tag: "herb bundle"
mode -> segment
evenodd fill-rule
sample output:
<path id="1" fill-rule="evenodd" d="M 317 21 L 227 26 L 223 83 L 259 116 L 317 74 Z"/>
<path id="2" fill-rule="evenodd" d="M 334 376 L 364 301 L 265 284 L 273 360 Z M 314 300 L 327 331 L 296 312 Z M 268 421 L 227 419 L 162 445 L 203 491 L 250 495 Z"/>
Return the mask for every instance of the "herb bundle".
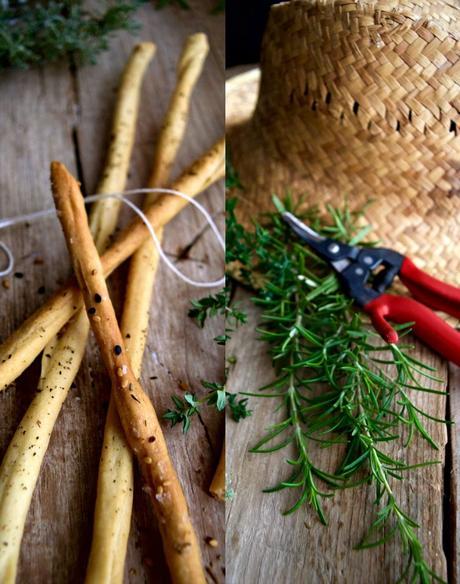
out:
<path id="1" fill-rule="evenodd" d="M 262 225 L 256 224 L 252 231 L 245 230 L 235 217 L 235 200 L 229 200 L 227 222 L 227 263 L 240 282 L 255 289 L 254 303 L 262 309 L 259 338 L 268 344 L 276 375 L 274 381 L 253 395 L 284 404 L 285 415 L 282 421 L 273 425 L 251 450 L 256 453 L 271 453 L 288 447 L 295 450 L 295 458 L 287 460 L 292 475 L 266 491 L 273 492 L 288 489 L 297 493 L 296 503 L 285 512 L 291 514 L 305 504 L 311 505 L 323 524 L 327 521 L 322 505 L 323 497 L 330 497 L 335 489 L 367 484 L 375 489 L 376 518 L 358 548 L 378 546 L 397 536 L 408 559 L 401 579 L 413 582 L 441 581 L 424 559 L 423 547 L 417 535 L 418 525 L 399 504 L 392 485 L 413 468 L 437 463 L 433 460 L 410 465 L 388 453 L 388 444 L 397 443 L 407 447 L 416 432 L 433 447 L 437 448 L 424 423 L 433 417 L 421 410 L 411 398 L 412 390 L 443 394 L 433 386 L 439 381 L 430 367 L 413 358 L 408 345 L 386 345 L 368 324 L 364 314 L 356 310 L 351 301 L 341 290 L 337 277 L 315 253 L 295 238 L 278 213 L 267 214 Z M 324 221 L 316 208 L 301 215 L 287 199 L 285 205 L 322 234 L 352 244 L 366 245 L 362 240 L 369 232 L 369 227 L 358 227 L 360 214 L 351 213 L 346 206 L 341 210 L 328 206 L 328 218 Z M 310 455 L 312 440 L 330 448 L 339 442 L 347 447 L 340 466 L 331 473 L 317 466 Z M 411 326 L 399 326 L 402 336 Z"/>
<path id="2" fill-rule="evenodd" d="M 33 2 L 4 2 L 0 8 L 0 69 L 13 68 L 26 68 L 56 61 L 64 57 L 71 55 L 74 60 L 80 63 L 94 63 L 97 55 L 108 47 L 108 39 L 116 30 L 134 30 L 136 26 L 132 19 L 133 14 L 144 0 L 114 0 L 102 3 L 105 9 L 98 13 L 84 9 L 83 0 L 66 0 L 58 2 L 52 0 Z"/>

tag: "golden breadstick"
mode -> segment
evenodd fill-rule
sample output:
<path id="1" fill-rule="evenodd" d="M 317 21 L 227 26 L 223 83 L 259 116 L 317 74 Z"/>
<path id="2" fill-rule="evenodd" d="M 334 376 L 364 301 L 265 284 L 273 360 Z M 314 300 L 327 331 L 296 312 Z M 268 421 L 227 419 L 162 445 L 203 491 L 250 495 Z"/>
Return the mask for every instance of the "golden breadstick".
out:
<path id="1" fill-rule="evenodd" d="M 135 47 L 124 70 L 118 91 L 116 106 L 112 122 L 111 137 L 103 174 L 96 190 L 97 193 L 110 193 L 123 191 L 125 187 L 135 135 L 136 124 L 139 106 L 141 81 L 148 65 L 155 53 L 156 47 L 152 42 L 144 42 Z M 100 253 L 106 248 L 109 238 L 113 233 L 117 224 L 121 201 L 117 199 L 108 199 L 95 202 L 91 210 L 90 226 L 95 238 L 96 247 Z"/>
<path id="2" fill-rule="evenodd" d="M 99 345 L 104 363 L 111 380 L 114 399 L 127 440 L 139 463 L 145 482 L 144 488 L 149 494 L 158 519 L 166 558 L 173 582 L 183 584 L 206 583 L 198 542 L 190 520 L 186 502 L 178 479 L 168 454 L 166 444 L 153 405 L 138 382 L 130 364 L 124 343 L 109 296 L 102 265 L 90 233 L 83 200 L 77 183 L 62 164 L 54 161 L 51 166 L 52 191 L 76 276 L 79 283 L 95 337 Z"/>
<path id="3" fill-rule="evenodd" d="M 210 186 L 214 183 L 225 177 L 225 162 L 226 161 L 222 160 L 222 163 L 208 179 L 203 185 L 203 190 L 207 189 Z"/>
<path id="4" fill-rule="evenodd" d="M 100 460 L 91 551 L 86 572 L 85 583 L 102 584 L 106 582 L 112 584 L 122 583 L 124 579 L 126 549 L 131 523 L 133 488 L 133 471 L 132 454 L 125 437 L 114 402 L 111 396 L 107 416 L 102 451 Z M 116 483 L 110 483 L 109 477 L 116 477 Z"/>
<path id="5" fill-rule="evenodd" d="M 226 488 L 225 471 L 225 440 L 221 452 L 218 465 L 209 489 L 210 493 L 216 498 L 222 501 L 226 500 L 225 499 Z"/>
<path id="6" fill-rule="evenodd" d="M 177 70 L 177 84 L 171 99 L 158 141 L 154 157 L 151 174 L 148 185 L 150 188 L 165 186 L 168 182 L 171 168 L 184 135 L 187 120 L 191 94 L 200 74 L 209 49 L 206 35 L 199 33 L 188 37 L 180 58 Z M 150 303 L 157 262 L 157 249 L 149 238 L 136 252 L 131 259 L 123 312 L 122 329 L 131 336 L 130 347 L 130 357 L 132 363 L 135 358 L 140 370 L 148 327 Z M 146 196 L 144 206 L 145 210 L 155 201 L 155 195 L 151 194 Z"/>
<path id="7" fill-rule="evenodd" d="M 122 584 L 125 554 L 119 551 L 119 535 L 123 530 L 124 517 L 128 514 L 122 511 L 131 503 L 131 493 L 125 489 L 132 475 L 132 455 L 127 446 L 111 395 L 109 410 L 105 425 L 103 451 L 99 467 L 98 484 L 91 552 L 85 580 L 86 584 Z M 182 140 L 187 122 L 190 98 L 208 52 L 208 43 L 205 35 L 200 33 L 189 37 L 184 45 L 177 69 L 177 81 L 157 143 L 148 187 L 165 186 L 169 179 L 171 168 Z M 136 378 L 140 377 L 149 319 L 149 312 L 154 282 L 159 260 L 157 249 L 152 240 L 147 240 L 132 256 L 127 283 L 121 329 L 132 368 Z M 154 202 L 155 195 L 151 194 L 145 197 L 144 210 Z M 157 234 L 161 242 L 162 228 Z M 120 483 L 125 488 L 119 489 Z"/>
<path id="8" fill-rule="evenodd" d="M 165 186 L 169 180 L 170 172 L 183 137 L 187 122 L 190 98 L 193 90 L 203 67 L 204 62 L 209 50 L 206 34 L 198 33 L 187 38 L 177 68 L 177 78 L 176 87 L 171 98 L 158 140 L 149 181 L 149 187 Z M 152 196 L 147 198 L 152 200 Z"/>
<path id="9" fill-rule="evenodd" d="M 0 347 L 0 390 L 4 389 L 24 371 L 71 317 L 83 304 L 78 288 L 73 282 L 56 293 L 39 309 L 24 322 Z M 201 192 L 204 183 L 208 185 L 211 176 L 220 176 L 217 172 L 221 167 L 224 156 L 224 140 L 223 138 L 185 171 L 170 187 L 194 196 Z M 101 259 L 106 277 L 131 255 L 149 236 L 148 230 L 141 221 L 136 220 L 122 232 L 116 242 L 110 246 Z M 146 214 L 156 230 L 166 224 L 187 205 L 187 201 L 171 195 L 162 195 L 150 206 Z"/>
<path id="10" fill-rule="evenodd" d="M 39 383 L 37 393 L 17 429 L 4 456 L 0 471 L 0 535 L 2 544 L 0 550 L 0 581 L 5 584 L 11 584 L 15 582 L 23 531 L 34 489 L 49 442 L 51 432 L 69 388 L 77 373 L 84 353 L 84 345 L 79 340 L 86 340 L 89 326 L 87 322 L 79 318 L 69 324 L 64 336 L 54 346 L 51 342 L 47 348 L 54 349 L 52 357 L 42 356 L 42 371 L 46 371 L 46 381 L 42 378 Z"/>
<path id="11" fill-rule="evenodd" d="M 81 310 L 68 325 L 59 339 L 54 336 L 45 348 L 38 391 L 22 420 L 11 442 L 0 468 L 0 535 L 3 543 L 0 547 L 0 582 L 7 584 L 15 581 L 21 542 L 25 523 L 31 500 L 54 425 L 83 358 L 89 329 L 89 322 L 85 311 Z M 152 43 L 144 43 L 135 48 L 127 64 L 119 87 L 111 134 L 112 140 L 99 193 L 105 189 L 122 191 L 125 187 L 137 118 L 137 108 L 142 80 L 147 66 L 153 56 L 155 48 Z M 98 217 L 93 223 L 92 231 L 101 252 L 115 226 L 119 208 L 110 205 L 111 200 L 103 200 L 96 203 L 91 210 L 91 217 Z M 126 519 L 129 533 L 130 516 Z M 127 541 L 126 535 L 124 549 Z"/>

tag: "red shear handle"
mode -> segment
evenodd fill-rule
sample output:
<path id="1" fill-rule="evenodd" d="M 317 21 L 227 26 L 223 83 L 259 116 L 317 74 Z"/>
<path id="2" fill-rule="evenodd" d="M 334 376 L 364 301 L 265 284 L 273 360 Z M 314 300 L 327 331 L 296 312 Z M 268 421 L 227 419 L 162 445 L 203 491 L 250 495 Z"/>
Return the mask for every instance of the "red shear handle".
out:
<path id="1" fill-rule="evenodd" d="M 400 279 L 417 300 L 437 310 L 443 311 L 457 318 L 460 318 L 460 289 L 445 283 L 427 274 L 415 266 L 411 259 L 405 258 L 402 264 L 399 274 Z"/>
<path id="2" fill-rule="evenodd" d="M 414 321 L 413 330 L 416 336 L 447 360 L 460 366 L 460 333 L 450 326 L 424 305 L 411 298 L 387 294 L 383 294 L 364 306 L 364 310 L 369 314 L 376 329 L 385 341 L 389 343 L 397 343 L 398 339 L 397 333 L 387 321 L 388 320 L 401 324 Z"/>

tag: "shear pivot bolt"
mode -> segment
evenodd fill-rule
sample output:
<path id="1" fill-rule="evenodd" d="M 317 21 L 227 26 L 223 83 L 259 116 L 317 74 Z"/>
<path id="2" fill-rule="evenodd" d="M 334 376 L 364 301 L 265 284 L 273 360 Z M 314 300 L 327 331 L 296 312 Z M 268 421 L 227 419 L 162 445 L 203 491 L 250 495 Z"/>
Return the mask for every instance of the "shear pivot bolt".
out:
<path id="1" fill-rule="evenodd" d="M 339 252 L 340 248 L 340 246 L 336 243 L 331 243 L 328 247 L 328 251 L 333 254 L 335 254 Z"/>
<path id="2" fill-rule="evenodd" d="M 371 256 L 365 256 L 363 259 L 364 263 L 368 265 L 371 265 L 373 262 L 373 260 Z"/>
<path id="3" fill-rule="evenodd" d="M 364 270 L 361 268 L 359 267 L 355 269 L 355 273 L 360 276 L 364 274 Z"/>

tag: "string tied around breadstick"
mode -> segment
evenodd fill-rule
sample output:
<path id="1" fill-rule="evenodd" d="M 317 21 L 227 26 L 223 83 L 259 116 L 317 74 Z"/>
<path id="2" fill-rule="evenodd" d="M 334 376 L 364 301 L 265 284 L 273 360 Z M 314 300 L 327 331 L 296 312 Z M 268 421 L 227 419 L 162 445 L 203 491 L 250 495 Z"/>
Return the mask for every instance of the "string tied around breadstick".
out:
<path id="1" fill-rule="evenodd" d="M 138 188 L 116 193 L 107 193 L 90 195 L 84 199 L 85 204 L 113 198 L 120 201 L 132 209 L 145 224 L 162 260 L 175 275 L 188 284 L 195 287 L 208 288 L 221 287 L 225 285 L 225 277 L 215 280 L 202 282 L 191 279 L 177 268 L 165 253 L 153 227 L 144 212 L 134 203 L 125 197 L 140 194 L 153 193 L 164 193 L 183 198 L 196 207 L 205 218 L 209 226 L 213 232 L 221 248 L 225 251 L 225 243 L 210 213 L 195 199 L 178 190 L 166 188 Z M 56 208 L 50 208 L 9 218 L 0 219 L 0 230 L 12 226 L 26 223 L 56 214 Z M 5 277 L 12 273 L 15 261 L 13 253 L 7 244 L 0 242 L 0 247 L 7 260 L 7 266 L 0 271 L 0 277 Z"/>

